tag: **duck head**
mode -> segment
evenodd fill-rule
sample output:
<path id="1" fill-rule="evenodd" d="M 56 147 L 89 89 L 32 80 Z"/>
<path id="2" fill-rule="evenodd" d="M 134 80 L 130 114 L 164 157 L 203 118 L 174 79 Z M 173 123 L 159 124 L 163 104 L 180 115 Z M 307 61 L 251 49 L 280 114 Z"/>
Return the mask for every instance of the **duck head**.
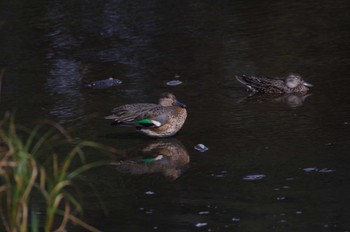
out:
<path id="1" fill-rule="evenodd" d="M 178 101 L 175 96 L 171 93 L 164 93 L 160 96 L 159 103 L 160 105 L 168 107 L 169 106 L 178 106 L 184 108 L 186 108 L 186 105 Z"/>
<path id="2" fill-rule="evenodd" d="M 308 87 L 312 87 L 313 85 L 309 83 L 305 82 L 299 74 L 295 74 L 291 73 L 290 75 L 289 73 L 285 80 L 285 85 L 289 88 L 295 88 L 301 85 Z"/>

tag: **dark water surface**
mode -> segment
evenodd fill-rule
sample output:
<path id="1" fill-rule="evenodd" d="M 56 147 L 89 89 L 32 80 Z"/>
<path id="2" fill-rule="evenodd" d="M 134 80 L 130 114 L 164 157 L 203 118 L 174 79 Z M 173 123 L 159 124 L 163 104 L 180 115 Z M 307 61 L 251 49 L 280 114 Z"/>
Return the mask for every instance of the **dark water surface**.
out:
<path id="1" fill-rule="evenodd" d="M 35 119 L 50 118 L 68 127 L 75 126 L 77 138 L 96 141 L 126 151 L 124 162 L 91 171 L 85 175 L 98 191 L 108 211 L 107 215 L 92 191 L 81 189 L 85 220 L 103 231 L 342 231 L 350 231 L 350 159 L 349 155 L 350 145 L 350 1 L 344 1 L 230 1 L 99 1 L 0 1 L 0 65 L 6 69 L 2 84 L 0 111 L 15 110 L 18 123 L 29 124 Z M 138 102 L 156 102 L 159 94 L 165 91 L 173 92 L 180 100 L 188 105 L 188 118 L 184 127 L 174 138 L 164 140 L 150 139 L 128 128 L 113 128 L 103 118 L 116 105 Z M 249 99 L 243 87 L 234 78 L 235 74 L 280 76 L 290 72 L 298 72 L 315 87 L 307 98 Z M 83 83 L 113 77 L 124 81 L 120 86 L 95 90 L 83 88 Z M 142 151 L 147 153 L 160 154 L 167 158 L 155 163 L 134 163 Z M 210 149 L 202 154 L 192 148 L 200 142 Z M 177 86 L 167 86 L 166 82 L 178 79 L 183 83 Z M 73 226 L 69 231 L 81 230 Z"/>

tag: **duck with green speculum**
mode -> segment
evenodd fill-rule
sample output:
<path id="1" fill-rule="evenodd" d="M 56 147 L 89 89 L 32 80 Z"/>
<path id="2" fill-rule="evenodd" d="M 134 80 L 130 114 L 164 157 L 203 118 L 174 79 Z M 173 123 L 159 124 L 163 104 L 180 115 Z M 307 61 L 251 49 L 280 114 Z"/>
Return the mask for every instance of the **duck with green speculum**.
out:
<path id="1" fill-rule="evenodd" d="M 286 76 L 287 77 L 273 78 L 261 77 L 241 75 L 242 76 L 235 76 L 237 80 L 243 84 L 253 93 L 276 94 L 282 94 L 287 93 L 285 94 L 298 93 L 306 93 L 313 85 L 306 82 L 303 79 L 299 74 L 291 73 Z"/>
<path id="2" fill-rule="evenodd" d="M 139 103 L 123 105 L 115 108 L 112 110 L 112 114 L 104 118 L 113 120 L 112 125 L 132 126 L 143 133 L 151 137 L 169 137 L 174 135 L 182 128 L 187 116 L 186 105 L 178 101 L 174 95 L 170 93 L 164 93 L 160 96 L 158 104 L 150 103 Z"/>

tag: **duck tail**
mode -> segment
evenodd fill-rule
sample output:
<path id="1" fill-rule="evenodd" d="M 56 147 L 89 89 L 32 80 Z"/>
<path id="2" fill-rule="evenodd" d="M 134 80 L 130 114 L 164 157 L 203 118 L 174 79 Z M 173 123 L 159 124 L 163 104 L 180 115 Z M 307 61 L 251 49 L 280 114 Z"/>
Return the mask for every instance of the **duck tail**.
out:
<path id="1" fill-rule="evenodd" d="M 113 113 L 112 115 L 109 115 L 103 118 L 107 119 L 116 119 L 116 117 Z"/>
<path id="2" fill-rule="evenodd" d="M 241 83 L 245 85 L 247 85 L 248 84 L 247 77 L 243 75 L 241 76 L 235 75 L 235 78 Z"/>

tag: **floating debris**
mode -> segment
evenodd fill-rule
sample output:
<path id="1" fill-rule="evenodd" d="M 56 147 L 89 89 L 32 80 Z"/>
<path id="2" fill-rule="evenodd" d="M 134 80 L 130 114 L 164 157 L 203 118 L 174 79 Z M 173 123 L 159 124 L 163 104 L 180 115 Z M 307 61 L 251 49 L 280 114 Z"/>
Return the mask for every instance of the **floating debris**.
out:
<path id="1" fill-rule="evenodd" d="M 219 174 L 215 175 L 215 177 L 218 177 L 221 178 L 226 176 L 222 174 Z"/>
<path id="2" fill-rule="evenodd" d="M 276 198 L 278 201 L 282 201 L 286 199 L 287 198 L 283 196 L 279 196 Z"/>
<path id="3" fill-rule="evenodd" d="M 203 222 L 205 223 L 197 223 L 195 226 L 199 228 L 202 227 L 206 226 L 209 224 L 207 223 Z"/>
<path id="4" fill-rule="evenodd" d="M 266 175 L 262 174 L 256 174 L 254 175 L 248 175 L 244 177 L 243 176 L 243 180 L 253 181 L 256 180 L 260 180 L 266 177 Z"/>
<path id="5" fill-rule="evenodd" d="M 147 195 L 154 195 L 156 193 L 152 191 L 148 191 L 144 193 Z"/>
<path id="6" fill-rule="evenodd" d="M 110 77 L 110 78 L 102 80 L 94 81 L 85 85 L 85 87 L 95 89 L 105 89 L 114 86 L 120 85 L 122 82 L 121 80 Z"/>
<path id="7" fill-rule="evenodd" d="M 212 173 L 211 176 L 216 177 L 223 178 L 221 177 L 226 177 L 228 173 L 228 171 L 227 171 L 223 170 L 225 171 L 220 171 L 219 174 Z"/>
<path id="8" fill-rule="evenodd" d="M 319 170 L 315 167 L 312 167 L 308 168 L 304 168 L 303 170 L 308 173 L 312 172 L 316 172 Z"/>
<path id="9" fill-rule="evenodd" d="M 178 80 L 171 80 L 173 81 L 168 81 L 166 84 L 169 86 L 176 86 L 182 84 L 182 82 Z"/>
<path id="10" fill-rule="evenodd" d="M 197 214 L 201 215 L 206 215 L 210 213 L 210 211 L 202 211 Z"/>
<path id="11" fill-rule="evenodd" d="M 138 209 L 146 214 L 152 214 L 153 213 L 153 209 L 147 209 L 142 207 Z"/>
<path id="12" fill-rule="evenodd" d="M 325 168 L 319 169 L 315 167 L 311 167 L 313 168 L 306 168 L 302 169 L 307 173 L 314 172 L 325 173 L 329 173 L 334 172 L 337 170 Z"/>
<path id="13" fill-rule="evenodd" d="M 337 171 L 333 169 L 332 169 L 324 168 L 318 171 L 321 173 L 329 173 Z"/>
<path id="14" fill-rule="evenodd" d="M 198 144 L 193 148 L 196 150 L 200 152 L 204 152 L 208 150 L 209 148 L 202 144 Z"/>
<path id="15" fill-rule="evenodd" d="M 240 220 L 240 218 L 234 218 L 236 217 L 232 218 L 232 221 L 235 222 L 239 222 Z"/>
<path id="16" fill-rule="evenodd" d="M 144 212 L 147 214 L 152 214 L 153 213 L 153 209 L 148 209 L 150 210 Z"/>
<path id="17" fill-rule="evenodd" d="M 302 211 L 296 211 L 295 213 L 299 215 L 302 214 Z"/>

